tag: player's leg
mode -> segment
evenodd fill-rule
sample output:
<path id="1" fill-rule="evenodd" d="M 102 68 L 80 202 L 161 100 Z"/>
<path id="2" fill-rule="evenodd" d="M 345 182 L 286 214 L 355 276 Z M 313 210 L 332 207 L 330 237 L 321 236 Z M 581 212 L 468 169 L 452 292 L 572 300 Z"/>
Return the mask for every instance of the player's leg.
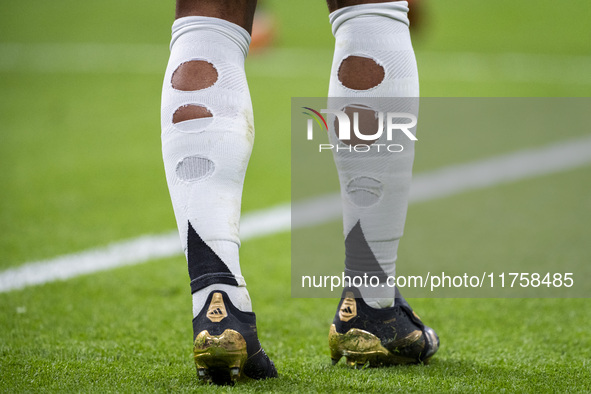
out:
<path id="1" fill-rule="evenodd" d="M 163 85 L 161 115 L 163 156 L 167 180 L 183 248 L 187 258 L 193 302 L 195 353 L 195 361 L 200 377 L 204 379 L 223 380 L 230 377 L 236 378 L 243 372 L 254 379 L 277 375 L 274 366 L 261 349 L 256 335 L 255 320 L 245 282 L 241 274 L 239 259 L 239 226 L 241 199 L 244 178 L 254 139 L 254 128 L 252 106 L 244 68 L 244 61 L 248 52 L 252 22 L 257 0 L 178 0 L 175 21 L 172 28 L 171 53 Z"/>
<path id="2" fill-rule="evenodd" d="M 370 152 L 358 153 L 345 151 L 333 151 L 341 186 L 346 255 L 345 272 L 348 277 L 376 277 L 379 285 L 362 286 L 346 288 L 331 330 L 330 343 L 333 361 L 345 354 L 350 362 L 364 364 L 367 360 L 373 364 L 419 362 L 429 358 L 438 349 L 438 339 L 433 330 L 424 326 L 396 289 L 389 284 L 387 278 L 395 275 L 398 244 L 403 232 L 408 203 L 415 143 L 403 133 L 393 134 L 393 140 L 387 140 L 387 134 L 374 141 L 351 140 L 338 141 L 335 133 L 329 133 L 335 144 L 355 145 L 361 143 L 371 146 Z M 393 112 L 417 115 L 419 90 L 417 67 L 408 27 L 407 3 L 403 1 L 328 0 L 331 24 L 336 41 L 329 91 L 330 101 L 346 103 L 349 111 Z M 384 149 L 378 150 L 377 144 L 400 144 L 404 150 L 394 153 Z M 367 109 L 367 98 L 388 98 L 370 103 L 371 110 Z M 373 334 L 359 341 L 368 331 Z M 372 112 L 370 118 L 376 119 Z"/>
<path id="3" fill-rule="evenodd" d="M 235 24 L 243 28 L 250 34 L 252 29 L 253 20 L 257 2 L 257 0 L 181 0 L 177 0 L 176 5 L 176 19 L 193 16 L 201 16 L 212 17 L 225 20 Z"/>

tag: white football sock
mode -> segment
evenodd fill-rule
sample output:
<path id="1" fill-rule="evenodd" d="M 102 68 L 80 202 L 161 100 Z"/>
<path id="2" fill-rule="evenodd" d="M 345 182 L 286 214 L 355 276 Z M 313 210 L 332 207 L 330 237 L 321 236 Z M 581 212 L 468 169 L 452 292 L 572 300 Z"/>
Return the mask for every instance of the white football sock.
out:
<path id="1" fill-rule="evenodd" d="M 346 250 L 345 273 L 351 276 L 367 274 L 380 277 L 380 286 L 359 288 L 364 299 L 371 307 L 384 308 L 394 304 L 394 288 L 385 285 L 385 277 L 394 275 L 399 240 L 402 235 L 406 216 L 414 155 L 414 142 L 401 133 L 395 134 L 393 140 L 387 142 L 385 132 L 376 143 L 403 145 L 404 149 L 401 153 L 391 153 L 385 150 L 359 154 L 333 150 L 336 166 L 339 174 L 343 204 L 344 233 L 346 238 Z M 391 112 L 418 113 L 418 101 L 419 89 L 416 61 L 409 34 L 406 1 L 344 7 L 330 14 L 330 19 L 336 42 L 329 91 L 329 103 L 345 103 L 349 106 L 362 103 L 364 98 L 400 98 L 392 100 L 384 100 L 385 104 L 379 107 L 372 106 L 375 111 Z M 382 81 L 374 87 L 363 90 L 350 89 L 339 78 L 339 70 L 343 62 L 350 56 L 366 58 L 381 66 L 384 75 Z M 337 139 L 333 129 L 329 134 L 333 145 L 347 146 Z"/>
<path id="2" fill-rule="evenodd" d="M 221 19 L 197 16 L 176 19 L 172 28 L 171 53 L 163 85 L 161 114 L 163 155 L 167 180 L 183 248 L 187 257 L 193 297 L 193 315 L 197 315 L 211 290 L 225 290 L 236 307 L 244 311 L 251 311 L 251 304 L 239 264 L 239 225 L 241 201 L 244 178 L 254 139 L 254 127 L 252 106 L 244 68 L 244 61 L 248 52 L 250 37 L 246 30 L 237 25 Z M 200 66 L 210 71 L 208 80 L 206 73 L 193 73 Z M 185 74 L 184 80 L 174 78 L 178 77 Z M 194 115 L 179 116 L 187 112 Z"/>

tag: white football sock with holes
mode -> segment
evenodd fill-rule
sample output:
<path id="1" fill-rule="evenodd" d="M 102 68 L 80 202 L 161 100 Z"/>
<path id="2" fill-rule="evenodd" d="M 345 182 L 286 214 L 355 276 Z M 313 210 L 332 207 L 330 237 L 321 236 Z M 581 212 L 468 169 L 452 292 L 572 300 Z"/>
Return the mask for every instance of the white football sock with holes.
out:
<path id="1" fill-rule="evenodd" d="M 187 257 L 193 297 L 193 315 L 198 314 L 211 290 L 225 290 L 236 307 L 244 311 L 251 311 L 251 305 L 239 265 L 239 223 L 243 182 L 254 139 L 253 111 L 243 64 L 249 48 L 250 36 L 243 28 L 227 21 L 215 18 L 193 16 L 178 19 L 173 23 L 170 58 L 164 79 L 161 118 L 163 155 L 167 180 L 183 248 Z M 215 77 L 210 81 L 199 73 L 178 81 L 174 77 L 195 69 L 195 65 L 212 70 Z M 177 117 L 188 109 L 197 109 L 198 116 Z"/>
<path id="2" fill-rule="evenodd" d="M 351 275 L 377 275 L 384 287 L 360 287 L 361 295 L 370 306 L 380 308 L 391 306 L 394 301 L 394 288 L 386 286 L 385 277 L 394 275 L 399 240 L 402 235 L 406 216 L 414 155 L 414 142 L 401 133 L 396 134 L 393 140 L 387 141 L 385 132 L 376 143 L 404 145 L 404 152 L 392 153 L 385 151 L 363 154 L 352 154 L 346 151 L 333 153 L 340 179 L 343 204 L 344 233 L 346 238 L 346 274 Z M 399 98 L 385 101 L 385 105 L 375 110 L 418 114 L 418 101 L 419 87 L 416 61 L 409 34 L 406 1 L 344 7 L 330 14 L 330 19 L 336 42 L 329 91 L 329 100 L 338 101 L 342 97 L 351 105 L 356 105 L 355 99 L 372 98 Z M 350 89 L 339 78 L 339 70 L 344 60 L 351 56 L 370 59 L 384 70 L 383 80 L 376 86 L 365 90 Z M 331 131 L 331 143 L 343 145 Z"/>

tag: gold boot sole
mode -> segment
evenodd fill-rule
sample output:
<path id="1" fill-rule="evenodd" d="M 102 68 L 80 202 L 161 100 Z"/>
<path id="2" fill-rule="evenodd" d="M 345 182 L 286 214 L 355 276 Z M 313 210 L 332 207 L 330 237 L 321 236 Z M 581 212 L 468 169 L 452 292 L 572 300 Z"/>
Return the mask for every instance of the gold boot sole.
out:
<path id="1" fill-rule="evenodd" d="M 359 329 L 353 328 L 343 334 L 338 333 L 334 324 L 332 324 L 329 333 L 329 345 L 333 366 L 344 356 L 346 360 L 347 365 L 360 369 L 367 365 L 372 367 L 416 363 L 417 359 L 395 354 L 391 352 L 382 345 L 380 339 L 372 333 Z M 400 339 L 396 345 L 399 347 L 407 346 L 419 340 L 422 334 L 418 329 L 404 338 Z M 427 358 L 421 362 L 427 363 L 429 359 Z"/>
<path id="2" fill-rule="evenodd" d="M 246 342 L 241 334 L 234 330 L 227 329 L 220 335 L 212 335 L 206 330 L 199 333 L 195 339 L 194 344 L 194 361 L 196 366 L 198 378 L 202 381 L 209 382 L 234 382 L 241 377 L 243 367 L 247 358 L 247 347 Z"/>

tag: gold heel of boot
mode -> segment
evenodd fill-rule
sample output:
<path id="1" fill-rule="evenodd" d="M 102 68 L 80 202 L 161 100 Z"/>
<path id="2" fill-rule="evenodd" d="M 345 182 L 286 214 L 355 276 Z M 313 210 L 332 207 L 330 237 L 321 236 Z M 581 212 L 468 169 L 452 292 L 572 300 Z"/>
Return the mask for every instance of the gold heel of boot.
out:
<path id="1" fill-rule="evenodd" d="M 211 382 L 216 377 L 222 380 L 227 380 L 234 382 L 240 378 L 244 364 L 247 358 L 247 351 L 246 342 L 241 334 L 231 329 L 227 329 L 220 335 L 212 335 L 206 330 L 199 333 L 196 338 L 194 344 L 194 359 L 199 379 L 206 382 Z"/>

